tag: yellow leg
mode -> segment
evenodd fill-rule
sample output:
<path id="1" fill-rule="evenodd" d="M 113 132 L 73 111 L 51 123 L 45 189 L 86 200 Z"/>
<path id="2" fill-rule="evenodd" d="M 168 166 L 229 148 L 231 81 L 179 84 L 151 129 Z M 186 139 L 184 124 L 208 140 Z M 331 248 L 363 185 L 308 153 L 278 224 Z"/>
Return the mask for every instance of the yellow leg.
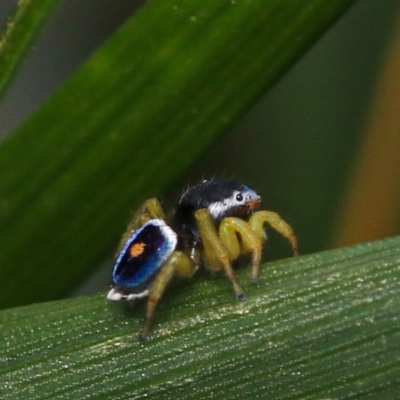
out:
<path id="1" fill-rule="evenodd" d="M 231 260 L 234 260 L 242 254 L 249 252 L 258 251 L 261 257 L 262 241 L 255 233 L 246 221 L 235 217 L 227 217 L 221 223 L 219 229 L 219 236 L 229 253 Z M 242 245 L 238 242 L 238 234 L 242 240 Z"/>
<path id="2" fill-rule="evenodd" d="M 156 277 L 150 288 L 147 306 L 145 321 L 141 332 L 139 336 L 139 340 L 144 340 L 148 337 L 156 306 L 164 291 L 174 274 L 183 277 L 190 278 L 195 272 L 197 268 L 193 264 L 190 258 L 180 251 L 175 251 L 170 256 Z"/>
<path id="3" fill-rule="evenodd" d="M 202 240 L 207 266 L 210 270 L 215 272 L 220 270 L 223 268 L 227 277 L 231 281 L 236 298 L 240 300 L 244 299 L 244 293 L 237 282 L 231 263 L 228 251 L 227 250 L 219 238 L 212 219 L 207 209 L 200 209 L 195 212 L 195 215 L 198 229 Z"/>
<path id="4" fill-rule="evenodd" d="M 283 236 L 288 240 L 290 244 L 292 249 L 293 255 L 298 255 L 298 247 L 297 238 L 293 230 L 289 224 L 280 217 L 277 213 L 269 211 L 258 211 L 253 214 L 250 219 L 249 223 L 253 230 L 259 238 L 265 237 L 264 231 L 264 224 L 267 223 L 279 233 Z"/>
<path id="5" fill-rule="evenodd" d="M 229 253 L 231 261 L 237 258 L 243 253 L 250 252 L 252 253 L 251 268 L 251 277 L 252 281 L 256 281 L 258 278 L 259 265 L 261 261 L 262 249 L 262 239 L 258 237 L 247 222 L 241 219 L 233 217 L 227 217 L 221 223 L 219 229 L 219 237 Z M 242 246 L 240 245 L 237 235 L 240 235 L 242 242 Z"/>

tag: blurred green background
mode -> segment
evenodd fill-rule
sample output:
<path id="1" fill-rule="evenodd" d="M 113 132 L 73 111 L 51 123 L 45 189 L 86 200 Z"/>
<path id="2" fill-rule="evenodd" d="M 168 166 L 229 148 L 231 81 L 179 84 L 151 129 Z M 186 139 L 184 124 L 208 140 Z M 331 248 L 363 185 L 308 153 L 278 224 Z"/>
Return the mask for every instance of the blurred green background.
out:
<path id="1" fill-rule="evenodd" d="M 373 107 L 391 47 L 396 41 L 396 26 L 399 22 L 399 3 L 395 1 L 364 0 L 357 2 L 311 50 L 214 146 L 208 150 L 169 192 L 164 195 L 165 205 L 171 208 L 184 188 L 204 177 L 234 178 L 247 184 L 258 191 L 263 197 L 263 207 L 278 212 L 294 227 L 298 235 L 301 253 L 316 252 L 340 244 L 346 244 L 347 233 L 341 228 L 342 211 L 349 201 L 349 188 L 353 187 L 353 172 L 361 158 Z M 143 2 L 122 1 L 86 1 L 68 0 L 56 12 L 44 29 L 6 95 L 0 107 L 0 136 L 10 134 L 29 115 L 85 61 L 96 48 L 104 42 Z M 95 276 L 74 292 L 79 294 L 104 290 L 109 280 L 111 255 Z M 272 234 L 267 250 L 269 260 L 285 256 L 289 253 L 286 243 Z M 391 235 L 397 231 L 399 212 L 398 201 L 393 210 L 374 210 L 374 214 L 390 213 L 389 218 L 396 221 L 383 235 Z M 0 23 L 3 27 L 7 17 L 15 5 L 15 1 L 3 0 L 0 6 Z M 400 158 L 399 150 L 391 146 L 395 160 Z M 371 231 L 368 239 L 377 238 L 383 234 L 376 235 Z M 349 238 L 348 244 L 365 239 Z M 391 171 L 399 178 L 399 171 L 394 166 Z M 367 222 L 370 214 L 359 219 Z"/>

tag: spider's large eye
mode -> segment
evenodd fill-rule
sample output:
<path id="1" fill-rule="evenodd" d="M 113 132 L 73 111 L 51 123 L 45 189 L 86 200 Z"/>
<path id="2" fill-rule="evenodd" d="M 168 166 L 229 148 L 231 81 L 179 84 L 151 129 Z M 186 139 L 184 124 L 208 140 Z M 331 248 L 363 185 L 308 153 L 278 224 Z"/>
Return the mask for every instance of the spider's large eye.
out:
<path id="1" fill-rule="evenodd" d="M 239 192 L 235 195 L 235 197 L 236 201 L 241 202 L 243 201 L 243 194 Z"/>

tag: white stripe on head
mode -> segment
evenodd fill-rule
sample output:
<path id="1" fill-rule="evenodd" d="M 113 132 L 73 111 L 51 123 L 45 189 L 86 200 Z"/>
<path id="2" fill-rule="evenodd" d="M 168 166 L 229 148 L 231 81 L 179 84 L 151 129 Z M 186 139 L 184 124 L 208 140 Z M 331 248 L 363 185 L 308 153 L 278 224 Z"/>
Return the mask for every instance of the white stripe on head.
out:
<path id="1" fill-rule="evenodd" d="M 235 190 L 229 198 L 226 198 L 220 201 L 214 202 L 209 205 L 208 209 L 213 219 L 216 220 L 222 219 L 227 212 L 238 207 L 242 207 L 252 202 L 260 200 L 260 196 L 256 192 L 246 187 L 243 191 Z"/>
<path id="2" fill-rule="evenodd" d="M 221 219 L 227 211 L 231 209 L 236 206 L 238 206 L 236 202 L 230 198 L 222 201 L 215 202 L 210 204 L 208 208 L 209 211 L 213 219 L 216 220 Z"/>

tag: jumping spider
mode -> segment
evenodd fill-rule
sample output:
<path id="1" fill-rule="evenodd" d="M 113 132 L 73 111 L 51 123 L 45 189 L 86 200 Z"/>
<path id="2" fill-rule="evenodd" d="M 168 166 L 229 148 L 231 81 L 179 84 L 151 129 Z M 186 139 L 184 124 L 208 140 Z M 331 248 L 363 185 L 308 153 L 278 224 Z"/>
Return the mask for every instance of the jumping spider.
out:
<path id="1" fill-rule="evenodd" d="M 113 285 L 107 296 L 110 301 L 125 300 L 129 301 L 148 296 L 146 315 L 140 338 L 145 340 L 148 336 L 156 305 L 173 275 L 189 278 L 193 276 L 201 262 L 214 273 L 223 270 L 231 282 L 237 299 L 243 299 L 245 294 L 237 282 L 231 263 L 243 254 L 251 253 L 251 279 L 256 282 L 263 247 L 267 239 L 264 229 L 264 224 L 268 224 L 287 239 L 291 246 L 293 254 L 297 255 L 297 239 L 291 227 L 276 213 L 264 210 L 254 211 L 261 203 L 261 198 L 256 192 L 244 185 L 233 181 L 207 180 L 189 188 L 183 194 L 171 218 L 167 219 L 159 202 L 155 197 L 146 201 L 135 214 L 120 242 L 113 271 Z"/>

